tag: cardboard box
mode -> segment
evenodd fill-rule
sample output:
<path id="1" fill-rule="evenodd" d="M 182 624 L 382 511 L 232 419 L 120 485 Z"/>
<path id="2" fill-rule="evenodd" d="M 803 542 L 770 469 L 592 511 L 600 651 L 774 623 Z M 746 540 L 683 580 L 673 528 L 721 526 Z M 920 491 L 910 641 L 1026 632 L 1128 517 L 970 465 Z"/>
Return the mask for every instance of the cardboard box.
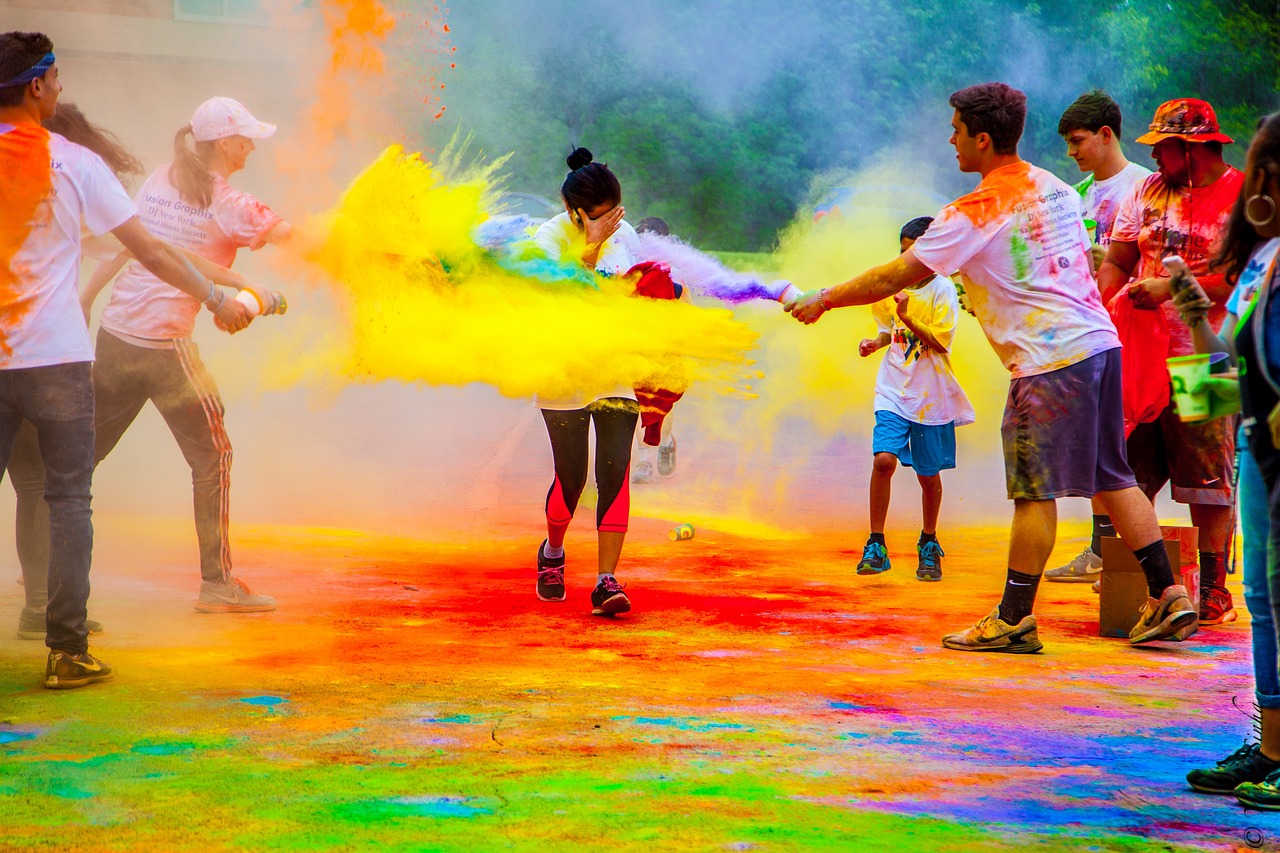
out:
<path id="1" fill-rule="evenodd" d="M 1161 525 L 1162 538 L 1169 541 L 1176 540 L 1180 543 L 1182 583 L 1186 588 L 1193 605 L 1198 611 L 1200 590 L 1199 569 L 1199 549 L 1198 528 L 1193 526 Z M 1179 573 L 1175 563 L 1175 577 Z"/>
<path id="2" fill-rule="evenodd" d="M 1118 537 L 1103 537 L 1102 542 L 1103 569 L 1101 576 L 1099 622 L 1099 637 L 1128 638 L 1130 630 L 1137 624 L 1140 610 L 1148 598 L 1148 589 L 1145 575 L 1135 556 Z M 1182 572 L 1182 547 L 1179 539 L 1166 540 L 1164 544 L 1176 579 Z"/>

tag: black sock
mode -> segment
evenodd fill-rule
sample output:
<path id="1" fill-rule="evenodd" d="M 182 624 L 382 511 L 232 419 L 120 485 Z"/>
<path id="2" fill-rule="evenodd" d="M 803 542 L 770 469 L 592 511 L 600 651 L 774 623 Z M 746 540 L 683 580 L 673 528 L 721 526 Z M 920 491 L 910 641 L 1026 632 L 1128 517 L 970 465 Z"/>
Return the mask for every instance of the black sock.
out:
<path id="1" fill-rule="evenodd" d="M 1199 551 L 1199 568 L 1201 589 L 1206 590 L 1212 587 L 1225 587 L 1226 562 L 1224 553 L 1203 551 Z"/>
<path id="2" fill-rule="evenodd" d="M 1093 525 L 1092 532 L 1091 549 L 1097 557 L 1101 555 L 1101 539 L 1105 536 L 1115 536 L 1116 532 L 1114 527 L 1108 514 L 1092 514 Z"/>
<path id="3" fill-rule="evenodd" d="M 1158 540 L 1133 552 L 1135 556 L 1141 565 L 1148 582 L 1148 588 L 1150 597 L 1158 599 L 1168 587 L 1174 585 L 1175 581 L 1163 540 Z"/>
<path id="4" fill-rule="evenodd" d="M 1000 619 L 1008 624 L 1016 626 L 1022 619 L 1031 614 L 1041 576 L 1020 573 L 1010 568 L 1008 572 L 1002 600 L 999 607 Z"/>
<path id="5" fill-rule="evenodd" d="M 880 532 L 881 533 L 872 532 L 869 537 L 868 543 L 875 542 L 885 547 L 886 543 L 884 533 Z"/>
<path id="6" fill-rule="evenodd" d="M 922 531 L 921 531 L 917 546 L 921 546 L 928 542 L 937 542 L 936 533 L 932 534 L 928 534 Z"/>

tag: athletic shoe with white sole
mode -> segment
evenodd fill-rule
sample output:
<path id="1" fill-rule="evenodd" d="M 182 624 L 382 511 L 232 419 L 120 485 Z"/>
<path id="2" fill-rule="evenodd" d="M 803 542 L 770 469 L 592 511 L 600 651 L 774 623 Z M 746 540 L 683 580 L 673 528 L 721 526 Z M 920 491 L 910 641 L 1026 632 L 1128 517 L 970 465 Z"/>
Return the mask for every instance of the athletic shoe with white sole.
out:
<path id="1" fill-rule="evenodd" d="M 196 611 L 210 613 L 237 612 L 263 612 L 275 610 L 278 605 L 273 597 L 253 593 L 244 582 L 237 578 L 232 577 L 223 582 L 202 581 L 196 605 Z"/>
<path id="2" fill-rule="evenodd" d="M 658 456 L 657 471 L 660 476 L 670 476 L 674 473 L 676 462 L 676 444 L 674 436 L 669 445 L 660 445 L 658 449 Z"/>
<path id="3" fill-rule="evenodd" d="M 1236 788 L 1243 783 L 1248 782 L 1258 783 L 1265 781 L 1268 775 L 1280 769 L 1280 762 L 1272 761 L 1263 756 L 1259 744 L 1245 744 L 1228 757 L 1217 762 L 1215 767 L 1207 769 L 1195 769 L 1188 773 L 1186 778 L 1190 786 L 1198 792 L 1229 795 L 1235 793 Z"/>
<path id="4" fill-rule="evenodd" d="M 563 554 L 557 559 L 550 558 L 545 556 L 546 539 L 538 548 L 537 557 L 537 578 L 535 590 L 538 598 L 543 601 L 564 601 L 566 596 L 564 580 L 565 558 Z"/>
<path id="5" fill-rule="evenodd" d="M 1091 546 L 1086 546 L 1080 554 L 1064 565 L 1044 572 L 1045 579 L 1052 582 L 1083 583 L 1090 583 L 1097 580 L 1103 567 L 1101 558 L 1093 552 Z"/>
<path id="6" fill-rule="evenodd" d="M 618 583 L 614 575 L 605 575 L 600 577 L 591 597 L 593 615 L 602 615 L 611 616 L 629 611 L 631 607 L 629 599 L 624 591 L 624 587 Z"/>
<path id="7" fill-rule="evenodd" d="M 34 610 L 25 606 L 20 615 L 17 634 L 20 639 L 31 640 L 42 640 L 46 638 L 46 619 L 44 610 Z M 101 634 L 105 628 L 101 623 L 91 619 L 85 619 L 85 627 L 89 635 Z"/>
<path id="8" fill-rule="evenodd" d="M 48 656 L 44 685 L 47 689 L 74 689 L 94 683 L 109 681 L 115 677 L 115 672 L 111 666 L 93 656 L 87 651 L 77 654 L 61 650 L 51 649 Z"/>
<path id="9" fill-rule="evenodd" d="M 1130 643 L 1134 645 L 1159 640 L 1181 641 L 1194 634 L 1198 624 L 1198 614 L 1193 608 L 1184 585 L 1172 585 L 1166 588 L 1159 599 L 1149 598 L 1141 609 L 1138 622 L 1130 632 Z"/>
<path id="10" fill-rule="evenodd" d="M 1230 591 L 1222 587 L 1212 586 L 1202 589 L 1200 607 L 1199 621 L 1201 626 L 1214 626 L 1236 621 L 1237 615 L 1233 605 L 1233 601 Z"/>
<path id="11" fill-rule="evenodd" d="M 956 650 L 1021 654 L 1030 654 L 1040 652 L 1043 646 L 1038 637 L 1035 615 L 1027 615 L 1015 626 L 1005 622 L 1000 618 L 998 605 L 993 611 L 968 630 L 944 636 L 942 642 L 945 648 Z"/>
<path id="12" fill-rule="evenodd" d="M 631 480 L 632 484 L 648 484 L 652 482 L 653 476 L 653 463 L 643 460 L 636 463 L 632 471 Z"/>

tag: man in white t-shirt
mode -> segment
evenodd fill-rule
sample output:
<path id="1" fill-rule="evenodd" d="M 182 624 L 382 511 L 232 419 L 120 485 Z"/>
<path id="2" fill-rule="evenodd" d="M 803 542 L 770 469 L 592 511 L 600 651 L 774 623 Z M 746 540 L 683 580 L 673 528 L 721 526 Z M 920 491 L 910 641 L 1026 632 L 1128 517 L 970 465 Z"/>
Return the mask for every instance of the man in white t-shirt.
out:
<path id="1" fill-rule="evenodd" d="M 961 272 L 978 322 L 1013 377 L 1002 425 L 1008 492 L 1015 505 L 1004 595 L 999 605 L 970 629 L 943 637 L 943 646 L 959 650 L 1033 654 L 1042 648 L 1032 610 L 1040 578 L 1056 537 L 1056 498 L 1099 494 L 1121 536 L 1144 568 L 1150 596 L 1129 639 L 1133 645 L 1162 639 L 1183 640 L 1196 630 L 1196 615 L 1184 587 L 1176 585 L 1152 505 L 1139 488 L 1126 462 L 1120 380 L 1119 341 L 1093 278 L 1079 195 L 1066 183 L 1019 158 L 1016 148 L 1026 121 L 1025 95 L 1003 83 L 988 83 L 953 93 L 952 141 L 960 170 L 982 175 L 977 189 L 946 206 L 915 245 L 896 259 L 835 286 L 787 303 L 786 309 L 806 325 L 832 308 L 877 302 L 934 275 Z"/>
<path id="2" fill-rule="evenodd" d="M 94 236 L 110 231 L 144 264 L 168 282 L 202 299 L 229 332 L 244 328 L 250 319 L 242 304 L 226 298 L 175 251 L 150 235 L 137 219 L 135 207 L 113 173 L 97 155 L 45 130 L 40 123 L 55 114 L 61 87 L 51 41 L 43 33 L 0 33 L 0 470 L 6 465 L 23 418 L 35 424 L 46 473 L 45 498 L 50 510 L 49 602 L 46 611 L 48 657 L 44 685 L 58 690 L 113 679 L 113 668 L 89 654 L 85 622 L 93 535 L 90 506 L 94 451 L 93 351 L 77 293 L 82 223 Z"/>
<path id="3" fill-rule="evenodd" d="M 1121 201 L 1151 174 L 1151 170 L 1128 160 L 1123 151 L 1121 140 L 1122 113 L 1119 105 L 1103 90 L 1096 89 L 1080 96 L 1063 112 L 1057 130 L 1067 144 L 1067 153 L 1088 176 L 1074 187 L 1083 199 L 1085 220 L 1095 222 L 1094 267 L 1099 266 L 1111 241 L 1111 233 Z M 1102 572 L 1101 537 L 1115 535 L 1115 530 L 1097 498 L 1092 501 L 1093 527 L 1091 541 L 1080 554 L 1063 566 L 1048 570 L 1044 574 L 1046 580 L 1057 582 L 1095 582 Z"/>
<path id="4" fill-rule="evenodd" d="M 878 337 L 861 341 L 858 352 L 863 358 L 887 347 L 877 378 L 874 403 L 873 461 L 869 500 L 871 532 L 856 570 L 862 576 L 887 571 L 891 565 L 884 533 L 891 491 L 891 481 L 899 462 L 914 469 L 922 491 L 922 527 L 917 546 L 917 580 L 941 581 L 943 552 L 936 533 L 942 498 L 941 471 L 956 468 L 955 427 L 974 422 L 974 412 L 952 369 L 949 354 L 956 327 L 959 308 L 957 290 L 949 278 L 935 275 L 872 307 L 878 330 Z M 905 224 L 900 233 L 900 251 L 907 252 L 926 231 L 933 218 L 919 217 Z"/>

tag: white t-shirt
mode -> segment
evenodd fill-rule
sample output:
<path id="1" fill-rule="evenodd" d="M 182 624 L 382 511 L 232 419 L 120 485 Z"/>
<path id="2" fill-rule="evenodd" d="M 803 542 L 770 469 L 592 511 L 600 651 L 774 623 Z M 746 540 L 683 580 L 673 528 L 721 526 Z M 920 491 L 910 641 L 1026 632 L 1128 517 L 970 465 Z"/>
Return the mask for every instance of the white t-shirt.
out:
<path id="1" fill-rule="evenodd" d="M 137 213 L 116 176 L 96 154 L 36 125 L 0 125 L 0 369 L 19 369 L 93 360 L 93 349 L 78 297 L 82 225 L 96 236 L 118 228 Z"/>
<path id="2" fill-rule="evenodd" d="M 874 403 L 875 411 L 890 411 L 911 422 L 928 425 L 942 425 L 954 422 L 956 426 L 973 423 L 974 411 L 955 375 L 948 354 L 925 346 L 898 316 L 895 300 L 890 298 L 874 304 L 873 315 L 879 332 L 889 334 L 892 339 L 878 373 Z M 949 350 L 955 333 L 958 314 L 958 299 L 954 284 L 946 277 L 936 276 L 919 287 L 902 291 L 908 296 L 907 311 L 913 322 L 931 332 L 940 344 Z"/>
<path id="3" fill-rule="evenodd" d="M 178 190 L 169 180 L 169 164 L 164 164 L 152 173 L 141 187 L 135 199 L 141 220 L 148 230 L 164 241 L 188 250 L 224 267 L 231 267 L 239 248 L 246 247 L 255 250 L 265 245 L 269 231 L 281 221 L 280 217 L 251 195 L 231 187 L 222 176 L 214 173 L 212 201 L 208 208 L 198 208 L 183 201 Z M 202 305 L 196 298 L 160 280 L 135 261 L 130 263 L 116 280 L 101 319 L 103 329 L 131 337 L 155 340 L 190 338 Z"/>
<path id="4" fill-rule="evenodd" d="M 1072 187 L 1044 170 L 1021 161 L 990 171 L 974 191 L 947 205 L 909 251 L 936 273 L 947 276 L 958 270 L 964 277 L 968 299 L 993 348 L 1014 378 L 1045 373 L 1075 364 L 1098 353 L 1120 346 L 1113 323 L 1103 307 L 1093 275 L 1079 196 Z"/>
<path id="5" fill-rule="evenodd" d="M 543 223 L 535 232 L 534 240 L 551 260 L 571 263 L 577 260 L 586 247 L 583 233 L 570 219 L 567 211 Z M 630 224 L 623 220 L 618 229 L 603 245 L 597 260 L 596 271 L 609 275 L 622 275 L 640 261 L 640 248 L 638 235 Z M 535 398 L 535 405 L 542 409 L 564 411 L 583 408 L 598 399 L 611 398 L 637 399 L 633 388 L 620 387 L 609 393 L 578 399 L 547 399 L 540 395 Z"/>
<path id="6" fill-rule="evenodd" d="M 1121 201 L 1134 192 L 1134 188 L 1143 182 L 1152 172 L 1143 166 L 1130 162 L 1122 171 L 1105 180 L 1096 180 L 1092 174 L 1074 186 L 1083 198 L 1084 218 L 1094 220 L 1096 224 L 1096 242 L 1104 248 L 1110 244 L 1112 227 L 1116 219 Z"/>
<path id="7" fill-rule="evenodd" d="M 1238 318 L 1242 316 L 1252 301 L 1264 279 L 1265 274 L 1276 261 L 1277 256 L 1280 252 L 1280 238 L 1272 238 L 1256 246 L 1245 268 L 1241 273 L 1226 305 L 1227 314 L 1233 314 Z M 1234 335 L 1234 329 L 1221 329 L 1221 333 Z"/>
<path id="8" fill-rule="evenodd" d="M 534 239 L 537 244 L 553 261 L 571 261 L 580 257 L 585 248 L 585 238 L 583 232 L 570 219 L 567 211 L 543 223 L 535 232 Z M 598 256 L 596 271 L 610 275 L 624 274 L 642 258 L 638 235 L 630 224 L 623 220 L 614 234 L 605 241 Z"/>

